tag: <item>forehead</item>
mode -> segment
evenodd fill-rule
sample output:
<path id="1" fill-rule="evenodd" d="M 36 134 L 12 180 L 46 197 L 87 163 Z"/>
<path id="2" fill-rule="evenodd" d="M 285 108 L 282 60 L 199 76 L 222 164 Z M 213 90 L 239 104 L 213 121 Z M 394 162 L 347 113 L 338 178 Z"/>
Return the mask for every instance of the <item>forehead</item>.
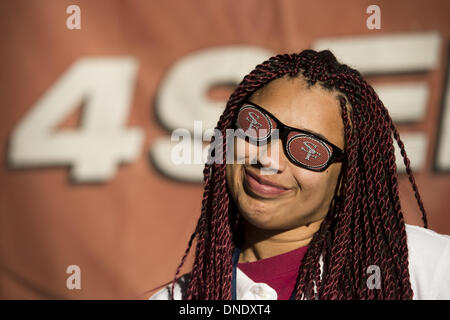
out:
<path id="1" fill-rule="evenodd" d="M 263 88 L 257 91 L 251 96 L 249 100 L 259 105 L 271 113 L 286 125 L 297 128 L 319 133 L 332 143 L 342 148 L 344 147 L 343 125 L 339 103 L 334 93 L 321 88 L 317 85 L 308 88 L 306 81 L 301 78 L 281 78 L 272 81 Z"/>

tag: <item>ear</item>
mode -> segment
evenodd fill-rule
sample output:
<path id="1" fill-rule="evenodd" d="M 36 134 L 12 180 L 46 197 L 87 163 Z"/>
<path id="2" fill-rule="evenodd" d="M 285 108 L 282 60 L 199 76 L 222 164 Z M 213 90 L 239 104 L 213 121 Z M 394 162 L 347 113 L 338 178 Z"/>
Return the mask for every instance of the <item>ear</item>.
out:
<path id="1" fill-rule="evenodd" d="M 337 197 L 342 197 L 344 184 L 343 181 L 344 181 L 343 176 L 343 172 L 342 168 L 338 178 L 336 190 L 335 195 Z"/>
<path id="2" fill-rule="evenodd" d="M 339 179 L 338 184 L 337 196 L 341 197 L 342 195 L 342 188 L 343 182 L 342 184 L 343 179 L 341 179 L 343 178 Z"/>

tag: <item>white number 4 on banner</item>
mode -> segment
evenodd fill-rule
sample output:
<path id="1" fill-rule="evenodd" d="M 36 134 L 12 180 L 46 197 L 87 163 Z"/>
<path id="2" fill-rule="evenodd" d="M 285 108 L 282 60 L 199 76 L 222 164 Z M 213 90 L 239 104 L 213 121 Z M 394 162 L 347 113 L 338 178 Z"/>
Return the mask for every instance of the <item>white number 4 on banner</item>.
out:
<path id="1" fill-rule="evenodd" d="M 37 102 L 21 121 L 12 133 L 8 157 L 11 166 L 20 168 L 61 165 L 71 165 L 71 177 L 74 182 L 104 182 L 114 177 L 119 163 L 133 162 L 138 156 L 143 140 L 142 129 L 125 127 L 129 112 L 137 69 L 137 61 L 129 56 L 120 58 L 83 58 L 73 64 Z M 75 129 L 56 130 L 57 125 L 70 115 L 82 103 L 84 103 L 81 126 Z"/>

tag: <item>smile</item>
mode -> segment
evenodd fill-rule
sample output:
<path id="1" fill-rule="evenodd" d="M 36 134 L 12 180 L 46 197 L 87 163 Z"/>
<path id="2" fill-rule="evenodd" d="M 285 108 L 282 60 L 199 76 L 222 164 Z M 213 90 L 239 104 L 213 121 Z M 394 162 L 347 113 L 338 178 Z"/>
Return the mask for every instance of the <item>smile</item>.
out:
<path id="1" fill-rule="evenodd" d="M 245 174 L 244 181 L 244 185 L 249 189 L 250 193 L 260 197 L 269 197 L 269 198 L 281 195 L 289 191 L 290 189 L 269 181 L 263 178 L 256 174 L 250 172 L 244 169 Z"/>

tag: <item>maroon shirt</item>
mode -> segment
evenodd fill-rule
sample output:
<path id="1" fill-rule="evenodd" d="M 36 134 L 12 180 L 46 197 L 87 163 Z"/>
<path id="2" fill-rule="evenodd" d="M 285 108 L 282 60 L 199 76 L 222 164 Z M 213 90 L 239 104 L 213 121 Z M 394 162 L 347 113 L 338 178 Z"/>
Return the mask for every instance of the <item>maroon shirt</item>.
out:
<path id="1" fill-rule="evenodd" d="M 237 267 L 255 282 L 260 282 L 265 283 L 271 287 L 277 292 L 278 300 L 289 300 L 295 286 L 299 268 L 302 260 L 309 246 L 304 246 L 286 253 L 253 262 L 242 263 L 238 263 Z"/>

